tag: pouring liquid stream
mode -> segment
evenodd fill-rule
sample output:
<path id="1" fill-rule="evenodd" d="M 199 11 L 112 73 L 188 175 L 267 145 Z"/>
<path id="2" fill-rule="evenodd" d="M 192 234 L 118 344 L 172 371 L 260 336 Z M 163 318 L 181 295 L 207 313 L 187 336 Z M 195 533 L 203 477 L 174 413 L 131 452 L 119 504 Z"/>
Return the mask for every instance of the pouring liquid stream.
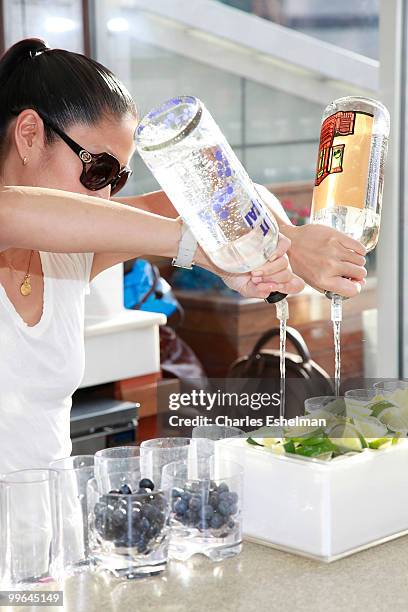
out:
<path id="1" fill-rule="evenodd" d="M 280 323 L 280 416 L 284 417 L 285 413 L 285 365 L 286 343 L 286 320 L 281 320 Z"/>
<path id="2" fill-rule="evenodd" d="M 342 297 L 338 295 L 333 295 L 331 303 L 331 318 L 333 325 L 334 348 L 335 358 L 335 371 L 334 375 L 335 389 L 335 395 L 340 396 L 341 370 L 341 332 L 342 310 Z"/>
<path id="3" fill-rule="evenodd" d="M 276 310 L 280 325 L 280 401 L 280 417 L 285 417 L 285 403 L 286 381 L 286 369 L 285 365 L 286 345 L 286 333 L 287 321 L 289 317 L 289 312 L 288 303 L 286 299 L 276 304 Z"/>

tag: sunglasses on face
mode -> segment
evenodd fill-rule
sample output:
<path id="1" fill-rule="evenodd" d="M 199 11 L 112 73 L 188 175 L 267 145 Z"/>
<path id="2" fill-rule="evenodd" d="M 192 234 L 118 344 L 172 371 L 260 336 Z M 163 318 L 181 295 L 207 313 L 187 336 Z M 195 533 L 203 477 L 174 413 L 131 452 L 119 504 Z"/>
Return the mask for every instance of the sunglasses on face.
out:
<path id="1" fill-rule="evenodd" d="M 82 147 L 61 130 L 42 112 L 37 111 L 43 122 L 59 136 L 78 156 L 82 162 L 83 168 L 80 178 L 80 182 L 88 189 L 92 191 L 97 191 L 111 185 L 111 197 L 124 187 L 133 170 L 126 166 L 121 168 L 118 160 L 111 154 L 104 152 L 97 154 L 93 154 Z"/>

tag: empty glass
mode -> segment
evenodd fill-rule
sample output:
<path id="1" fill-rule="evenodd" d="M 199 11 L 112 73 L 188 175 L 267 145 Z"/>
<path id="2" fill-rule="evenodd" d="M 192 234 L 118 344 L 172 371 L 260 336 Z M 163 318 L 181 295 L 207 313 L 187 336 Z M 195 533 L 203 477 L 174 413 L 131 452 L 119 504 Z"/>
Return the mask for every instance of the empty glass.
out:
<path id="1" fill-rule="evenodd" d="M 204 438 L 216 441 L 218 440 L 246 435 L 244 431 L 236 427 L 230 426 L 223 426 L 212 424 L 213 425 L 198 426 L 194 427 L 192 431 L 192 438 Z"/>
<path id="2" fill-rule="evenodd" d="M 88 481 L 94 477 L 94 455 L 79 455 L 60 459 L 50 463 L 49 467 L 58 471 L 60 481 L 62 528 L 62 563 L 66 573 L 76 573 L 88 568 L 90 562 L 89 551 L 86 490 Z"/>
<path id="3" fill-rule="evenodd" d="M 1 525 L 2 529 L 0 554 L 2 558 L 0 565 L 2 569 L 2 589 L 28 589 L 58 581 L 61 577 L 61 536 L 60 491 L 58 474 L 56 470 L 39 468 L 14 471 L 3 476 L 0 491 L 1 497 Z"/>
<path id="4" fill-rule="evenodd" d="M 89 480 L 87 489 L 89 534 L 91 554 L 94 561 L 100 568 L 108 570 L 118 577 L 134 578 L 161 573 L 167 565 L 169 532 L 168 517 L 169 507 L 168 498 L 142 470 L 140 457 L 131 455 L 122 457 L 99 457 L 98 466 L 95 470 L 96 478 Z M 153 474 L 157 471 L 153 464 Z M 126 450 L 121 453 L 126 455 Z"/>
<path id="5" fill-rule="evenodd" d="M 143 441 L 140 446 L 140 450 L 144 473 L 156 483 L 159 487 L 161 486 L 162 472 L 163 467 L 170 462 L 187 460 L 192 442 L 192 438 L 182 437 L 171 437 L 167 438 L 157 438 Z"/>
<path id="6" fill-rule="evenodd" d="M 242 514 L 243 466 L 229 461 L 219 461 L 215 456 L 195 460 L 174 462 L 163 467 L 163 487 L 170 497 L 171 509 L 170 517 L 171 533 L 169 557 L 183 561 L 200 552 L 216 562 L 239 553 L 242 547 Z"/>

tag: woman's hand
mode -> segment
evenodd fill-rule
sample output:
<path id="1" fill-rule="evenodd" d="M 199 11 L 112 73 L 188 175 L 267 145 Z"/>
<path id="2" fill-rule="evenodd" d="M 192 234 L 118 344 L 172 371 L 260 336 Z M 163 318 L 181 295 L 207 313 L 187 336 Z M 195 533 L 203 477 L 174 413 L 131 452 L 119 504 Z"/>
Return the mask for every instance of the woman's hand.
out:
<path id="1" fill-rule="evenodd" d="M 287 254 L 286 254 L 291 244 L 289 239 L 280 234 L 277 247 L 271 258 L 261 267 L 251 272 L 238 274 L 225 272 L 213 264 L 199 246 L 195 259 L 197 264 L 215 273 L 222 278 L 226 285 L 232 289 L 238 292 L 244 297 L 267 298 L 271 292 L 277 291 L 288 294 L 296 293 L 300 291 L 304 288 L 304 282 L 292 272 Z"/>
<path id="2" fill-rule="evenodd" d="M 364 284 L 367 273 L 365 268 L 366 258 L 365 260 L 366 249 L 361 243 L 334 229 L 318 224 L 311 224 L 298 227 L 289 225 L 279 228 L 291 239 L 291 246 L 288 252 L 290 261 L 294 272 L 303 278 L 305 282 L 320 291 L 328 290 L 346 297 L 352 297 L 359 293 Z"/>

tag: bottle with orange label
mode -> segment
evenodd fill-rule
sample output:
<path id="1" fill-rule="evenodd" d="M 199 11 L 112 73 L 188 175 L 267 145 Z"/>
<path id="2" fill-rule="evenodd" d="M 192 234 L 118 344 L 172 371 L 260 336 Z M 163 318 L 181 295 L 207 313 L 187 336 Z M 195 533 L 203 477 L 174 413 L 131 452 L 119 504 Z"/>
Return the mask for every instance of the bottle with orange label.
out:
<path id="1" fill-rule="evenodd" d="M 377 100 L 361 97 L 344 97 L 336 100 L 327 106 L 323 114 L 313 196 L 311 218 L 311 223 L 319 223 L 336 229 L 363 243 L 369 253 L 376 246 L 379 235 L 385 162 L 390 128 L 390 116 L 385 106 Z M 334 333 L 336 360 L 335 371 L 336 395 L 339 391 L 340 379 L 340 323 L 342 319 L 342 297 L 326 291 L 326 296 L 332 299 L 331 318 L 334 324 Z"/>
<path id="2" fill-rule="evenodd" d="M 320 223 L 334 228 L 347 234 L 363 243 L 369 252 L 376 246 L 379 235 L 384 169 L 390 126 L 389 114 L 384 105 L 373 99 L 358 97 L 345 97 L 334 101 L 325 110 L 323 115 L 313 198 L 311 219 L 313 223 Z"/>

